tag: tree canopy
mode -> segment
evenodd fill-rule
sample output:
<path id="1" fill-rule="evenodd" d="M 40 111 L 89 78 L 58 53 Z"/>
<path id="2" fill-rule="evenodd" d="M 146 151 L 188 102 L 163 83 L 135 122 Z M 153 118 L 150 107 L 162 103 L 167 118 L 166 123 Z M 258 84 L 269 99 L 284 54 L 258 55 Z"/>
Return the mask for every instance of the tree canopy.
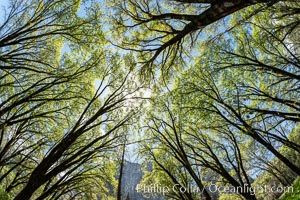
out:
<path id="1" fill-rule="evenodd" d="M 116 0 L 112 1 L 88 0 L 10 0 L 3 8 L 3 17 L 0 22 L 0 198 L 17 200 L 44 199 L 132 199 L 135 195 L 123 188 L 127 184 L 124 166 L 127 161 L 135 159 L 143 168 L 143 177 L 139 184 L 149 187 L 157 185 L 169 190 L 156 194 L 142 194 L 146 197 L 161 197 L 165 199 L 191 200 L 230 199 L 268 200 L 295 194 L 286 191 L 300 176 L 300 50 L 299 46 L 300 2 L 290 0 L 223 0 L 188 0 L 158 1 Z"/>
<path id="2" fill-rule="evenodd" d="M 116 9 L 113 19 L 115 26 L 119 30 L 118 34 L 122 34 L 122 32 L 128 32 L 124 38 L 115 44 L 127 50 L 131 50 L 139 52 L 140 57 L 139 61 L 143 64 L 143 70 L 147 72 L 153 72 L 157 66 L 164 71 L 168 71 L 176 66 L 178 62 L 182 65 L 186 60 L 186 56 L 191 53 L 188 49 L 196 45 L 200 41 L 205 43 L 203 33 L 207 32 L 212 26 L 216 26 L 219 31 L 213 31 L 208 35 L 218 35 L 222 29 L 231 29 L 246 20 L 250 18 L 258 13 L 263 12 L 274 5 L 275 7 L 279 4 L 281 8 L 296 9 L 293 11 L 290 10 L 289 14 L 296 12 L 298 13 L 297 9 L 289 6 L 280 5 L 296 1 L 260 0 L 204 0 L 191 0 L 157 1 L 115 0 L 113 5 Z M 232 24 L 228 24 L 228 19 L 233 13 L 242 15 L 243 16 Z M 278 16 L 271 15 L 272 19 L 276 20 Z M 221 19 L 225 24 L 222 28 L 221 21 Z"/>

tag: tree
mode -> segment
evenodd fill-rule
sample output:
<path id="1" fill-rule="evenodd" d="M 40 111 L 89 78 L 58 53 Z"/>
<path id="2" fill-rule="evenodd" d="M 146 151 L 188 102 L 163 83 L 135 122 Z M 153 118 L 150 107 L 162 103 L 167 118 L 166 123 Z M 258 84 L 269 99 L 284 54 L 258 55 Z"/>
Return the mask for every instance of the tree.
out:
<path id="1" fill-rule="evenodd" d="M 43 199 L 58 190 L 61 191 L 63 187 L 67 186 L 70 191 L 70 184 L 79 181 L 78 175 L 84 175 L 88 172 L 96 167 L 100 167 L 97 163 L 101 162 L 115 146 L 118 146 L 118 139 L 124 135 L 120 130 L 128 121 L 135 112 L 131 109 L 121 111 L 120 108 L 124 109 L 128 106 L 133 105 L 126 105 L 128 99 L 128 95 L 134 95 L 135 89 L 128 85 L 128 74 L 118 74 L 116 78 L 118 66 L 111 66 L 102 68 L 101 84 L 90 100 L 85 91 L 87 101 L 82 104 L 76 103 L 75 108 L 79 105 L 79 112 L 75 112 L 74 115 L 67 115 L 66 117 L 73 116 L 76 120 L 71 122 L 68 128 L 63 131 L 64 135 L 49 146 L 49 151 L 45 151 L 41 152 L 43 156 L 36 164 L 33 168 L 23 188 L 14 199 L 29 199 L 38 188 L 44 185 L 44 190 L 37 199 Z M 99 99 L 108 88 L 110 91 L 101 101 Z M 87 165 L 86 169 L 81 167 Z M 86 164 L 90 163 L 90 167 Z"/>
<path id="2" fill-rule="evenodd" d="M 24 1 L 10 1 L 8 11 L 5 11 L 4 20 L 3 24 L 0 29 L 1 65 L 2 70 L 12 71 L 15 69 L 22 69 L 35 72 L 44 73 L 54 73 L 53 71 L 47 72 L 42 69 L 42 65 L 46 67 L 55 63 L 57 56 L 47 60 L 47 53 L 51 53 L 56 48 L 63 44 L 68 44 L 68 40 L 74 44 L 86 42 L 87 43 L 93 43 L 96 37 L 101 36 L 102 32 L 98 30 L 100 26 L 91 26 L 99 21 L 99 13 L 95 12 L 95 7 L 90 9 L 91 13 L 86 17 L 80 17 L 76 14 L 81 4 L 81 0 L 73 0 L 63 1 L 59 0 L 51 1 L 36 1 L 26 0 Z M 49 42 L 55 44 L 53 47 L 49 48 Z"/>
<path id="3" fill-rule="evenodd" d="M 126 199 L 126 200 L 130 200 L 130 197 L 128 193 Z"/>
<path id="4" fill-rule="evenodd" d="M 120 171 L 118 178 L 118 182 L 117 195 L 117 200 L 121 200 L 122 194 L 122 182 L 123 172 L 123 168 L 125 163 L 125 159 L 126 145 L 126 137 L 122 148 L 121 154 L 120 167 L 119 171 Z M 129 195 L 128 193 L 126 199 L 129 199 Z"/>
<path id="5" fill-rule="evenodd" d="M 193 122 L 187 112 L 181 115 L 179 109 L 183 109 L 178 104 L 172 105 L 166 104 L 158 108 L 160 111 L 165 111 L 167 115 L 162 115 L 162 112 L 158 113 L 161 117 L 155 116 L 151 117 L 147 127 L 149 130 L 149 139 L 154 146 L 148 148 L 155 163 L 160 163 L 159 168 L 173 178 L 174 184 L 179 183 L 181 178 L 179 174 L 170 171 L 174 170 L 185 169 L 184 173 L 189 175 L 189 179 L 182 185 L 186 187 L 186 183 L 199 187 L 199 191 L 186 191 L 181 194 L 187 196 L 189 192 L 193 193 L 187 199 L 197 199 L 200 190 L 204 198 L 211 199 L 214 192 L 211 192 L 211 185 L 216 181 L 225 185 L 229 184 L 236 188 L 251 188 L 252 183 L 252 179 L 250 175 L 250 170 L 246 162 L 246 155 L 243 144 L 246 139 L 239 137 L 237 133 L 230 129 L 221 128 L 221 124 L 217 127 L 208 126 Z M 248 190 L 242 190 L 238 192 L 247 199 L 256 199 L 254 195 Z M 205 175 L 205 170 L 208 170 L 207 174 L 215 174 L 215 176 L 208 178 Z M 170 160 L 171 166 L 167 165 L 164 160 Z M 179 166 L 174 169 L 174 163 L 178 162 Z M 170 100 L 170 93 L 167 98 Z M 155 105 L 158 106 L 157 102 Z"/>
<path id="6" fill-rule="evenodd" d="M 299 143 L 293 134 L 299 125 L 299 61 L 298 42 L 294 39 L 298 29 L 299 15 L 296 3 L 278 5 L 273 8 L 283 8 L 283 13 L 278 12 L 272 16 L 278 16 L 278 21 L 269 21 L 268 13 L 260 13 L 216 40 L 209 46 L 199 46 L 200 56 L 196 64 L 189 66 L 185 72 L 180 74 L 168 90 L 161 90 L 163 94 L 156 98 L 153 105 L 154 109 L 146 127 L 150 130 L 147 134 L 151 143 L 147 149 L 154 162 L 161 164 L 157 167 L 175 181 L 182 180 L 172 167 L 164 159 L 170 160 L 177 168 L 185 168 L 187 163 L 194 167 L 191 171 L 197 172 L 196 166 L 201 167 L 202 171 L 199 176 L 204 180 L 204 173 L 206 169 L 214 176 L 209 179 L 208 184 L 215 181 L 224 186 L 230 185 L 234 187 L 255 186 L 254 177 L 258 174 L 268 173 L 271 177 L 269 184 L 277 178 L 282 185 L 289 185 L 299 174 L 299 165 L 297 159 L 299 152 Z M 247 193 L 240 192 L 240 196 L 249 199 L 259 198 L 251 192 Z M 180 160 L 185 153 L 188 161 L 184 163 Z M 293 23 L 284 24 L 289 18 Z M 287 7 L 290 8 L 291 13 L 287 14 Z M 291 153 L 295 156 L 289 156 L 287 152 Z M 237 14 L 236 18 L 242 17 Z"/>
<path id="7" fill-rule="evenodd" d="M 76 198 L 96 199 L 99 191 L 103 191 L 103 196 L 108 195 L 107 182 L 113 182 L 113 166 L 112 153 L 120 144 L 121 138 L 127 134 L 125 128 L 129 123 L 138 106 L 137 92 L 141 86 L 137 86 L 129 67 L 119 68 L 125 64 L 118 61 L 120 57 L 111 53 L 106 54 L 103 48 L 98 48 L 105 43 L 100 22 L 99 4 L 91 2 L 93 6 L 88 5 L 88 1 L 85 1 L 87 12 L 82 18 L 77 14 L 78 8 L 82 5 L 80 1 L 11 1 L 8 14 L 1 28 L 0 81 L 1 88 L 0 117 L 1 144 L 0 149 L 0 183 L 14 199 L 40 199 Z M 94 82 L 97 78 L 99 85 L 95 90 Z M 130 62 L 125 56 L 122 60 Z"/>
<path id="8" fill-rule="evenodd" d="M 144 65 L 143 70 L 153 72 L 155 65 L 159 66 L 163 72 L 168 72 L 170 68 L 175 68 L 180 66 L 176 61 L 186 62 L 187 57 L 184 55 L 189 53 L 187 49 L 189 49 L 188 42 L 192 46 L 197 43 L 198 37 L 205 28 L 215 23 L 219 20 L 236 12 L 246 10 L 247 15 L 241 22 L 280 1 L 261 0 L 255 1 L 246 1 L 242 0 L 238 1 L 227 0 L 223 1 L 215 0 L 203 0 L 188 1 L 183 0 L 165 1 L 140 1 L 132 0 L 128 1 L 116 0 L 113 5 L 115 9 L 113 11 L 115 16 L 114 21 L 115 26 L 120 29 L 120 33 L 124 32 L 129 32 L 130 36 L 123 38 L 121 42 L 115 44 L 123 49 L 136 51 L 140 53 L 140 60 Z M 255 10 L 245 9 L 250 6 L 254 6 Z M 200 39 L 204 37 L 203 34 Z M 240 22 L 236 22 L 238 25 Z"/>

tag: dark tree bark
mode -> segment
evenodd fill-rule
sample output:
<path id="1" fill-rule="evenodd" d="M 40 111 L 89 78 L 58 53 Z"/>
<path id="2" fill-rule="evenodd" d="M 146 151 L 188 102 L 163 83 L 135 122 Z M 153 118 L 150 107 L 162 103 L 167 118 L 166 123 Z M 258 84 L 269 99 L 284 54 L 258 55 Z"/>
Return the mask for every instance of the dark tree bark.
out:
<path id="1" fill-rule="evenodd" d="M 122 184 L 123 170 L 125 159 L 125 158 L 126 142 L 124 142 L 122 150 L 122 152 L 120 164 L 120 171 L 118 179 L 117 195 L 117 200 L 121 200 L 122 194 Z"/>

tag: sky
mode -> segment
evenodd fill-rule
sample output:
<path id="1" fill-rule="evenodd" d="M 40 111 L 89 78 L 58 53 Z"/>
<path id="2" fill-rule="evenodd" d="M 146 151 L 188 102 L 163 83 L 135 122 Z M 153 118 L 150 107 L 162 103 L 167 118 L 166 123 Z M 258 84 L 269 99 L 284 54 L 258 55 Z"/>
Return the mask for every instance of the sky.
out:
<path id="1" fill-rule="evenodd" d="M 1 12 L 0 17 L 0 21 L 1 25 L 0 26 L 2 25 L 4 18 L 4 13 L 6 13 L 2 11 L 4 11 L 7 6 L 8 8 L 9 2 L 9 0 L 0 0 L 0 14 Z"/>
<path id="2" fill-rule="evenodd" d="M 6 5 L 8 5 L 9 0 L 1 0 L 0 3 L 1 6 Z"/>

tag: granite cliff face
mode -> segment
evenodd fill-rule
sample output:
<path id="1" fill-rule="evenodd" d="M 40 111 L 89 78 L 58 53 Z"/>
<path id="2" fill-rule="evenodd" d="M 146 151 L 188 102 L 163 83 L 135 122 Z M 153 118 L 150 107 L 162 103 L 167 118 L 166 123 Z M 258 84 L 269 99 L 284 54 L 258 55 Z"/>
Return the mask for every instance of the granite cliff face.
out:
<path id="1" fill-rule="evenodd" d="M 121 190 L 122 192 L 122 200 L 163 200 L 163 196 L 154 196 L 145 198 L 142 194 L 142 193 L 137 191 L 136 188 L 142 179 L 143 173 L 141 169 L 141 165 L 137 163 L 133 163 L 126 161 L 124 165 L 123 171 L 122 184 Z M 151 170 L 151 168 L 149 165 L 148 170 Z"/>

